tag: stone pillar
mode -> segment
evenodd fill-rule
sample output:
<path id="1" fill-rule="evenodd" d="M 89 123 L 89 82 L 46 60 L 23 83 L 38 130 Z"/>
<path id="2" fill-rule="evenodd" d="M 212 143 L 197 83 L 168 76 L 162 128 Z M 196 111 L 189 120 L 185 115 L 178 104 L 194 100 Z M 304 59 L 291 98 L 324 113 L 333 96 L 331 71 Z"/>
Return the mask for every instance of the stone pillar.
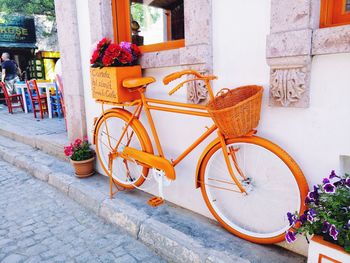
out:
<path id="1" fill-rule="evenodd" d="M 270 76 L 270 106 L 298 107 L 309 108 L 309 87 L 311 64 L 312 35 L 313 29 L 318 26 L 319 1 L 315 0 L 294 1 L 284 0 L 271 0 L 271 30 L 270 34 L 267 38 L 267 64 L 271 67 Z"/>
<path id="2" fill-rule="evenodd" d="M 76 0 L 55 0 L 55 6 L 58 36 L 62 65 L 62 77 L 64 89 L 64 98 L 65 102 L 68 137 L 71 141 L 78 137 L 83 137 L 87 134 L 84 95 L 84 91 L 81 60 L 79 34 L 77 17 Z"/>
<path id="3" fill-rule="evenodd" d="M 89 12 L 90 21 L 91 39 L 91 44 L 94 44 L 101 40 L 102 38 L 107 37 L 113 40 L 114 34 L 113 29 L 112 6 L 111 0 L 88 0 Z"/>

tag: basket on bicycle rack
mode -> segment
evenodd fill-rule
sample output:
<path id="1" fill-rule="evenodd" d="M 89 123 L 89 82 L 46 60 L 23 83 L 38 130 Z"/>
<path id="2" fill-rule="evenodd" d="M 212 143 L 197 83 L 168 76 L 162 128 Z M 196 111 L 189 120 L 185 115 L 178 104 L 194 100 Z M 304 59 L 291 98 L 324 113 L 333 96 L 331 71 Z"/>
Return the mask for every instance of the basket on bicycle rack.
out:
<path id="1" fill-rule="evenodd" d="M 219 91 L 216 97 L 207 104 L 208 111 L 218 128 L 225 137 L 228 138 L 243 136 L 258 126 L 260 118 L 261 104 L 262 99 L 263 87 L 254 85 L 244 86 L 233 89 L 229 89 L 225 88 Z"/>

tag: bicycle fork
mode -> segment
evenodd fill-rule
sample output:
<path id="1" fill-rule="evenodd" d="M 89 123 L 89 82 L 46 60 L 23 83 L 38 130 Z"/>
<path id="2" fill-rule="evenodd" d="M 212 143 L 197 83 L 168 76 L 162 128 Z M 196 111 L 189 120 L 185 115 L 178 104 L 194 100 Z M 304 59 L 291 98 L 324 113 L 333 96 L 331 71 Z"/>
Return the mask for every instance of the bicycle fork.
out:
<path id="1" fill-rule="evenodd" d="M 241 193 L 248 194 L 246 190 L 241 183 L 237 178 L 234 173 L 233 168 L 230 161 L 229 156 L 231 156 L 233 162 L 235 167 L 239 174 L 243 179 L 244 180 L 248 180 L 241 170 L 238 165 L 236 156 L 235 152 L 239 149 L 235 149 L 231 146 L 229 147 L 229 151 L 227 151 L 227 147 L 225 139 L 223 135 L 219 132 L 218 131 L 218 136 L 220 140 L 221 148 L 222 148 L 224 157 L 229 173 L 235 184 L 238 188 Z"/>

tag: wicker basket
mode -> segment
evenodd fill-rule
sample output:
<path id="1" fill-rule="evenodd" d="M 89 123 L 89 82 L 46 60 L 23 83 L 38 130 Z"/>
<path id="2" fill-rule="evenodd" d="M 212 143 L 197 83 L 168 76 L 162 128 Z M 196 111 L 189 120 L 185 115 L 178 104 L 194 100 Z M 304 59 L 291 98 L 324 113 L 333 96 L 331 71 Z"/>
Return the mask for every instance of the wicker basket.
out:
<path id="1" fill-rule="evenodd" d="M 262 99 L 263 87 L 254 85 L 244 86 L 230 90 L 225 88 L 220 91 L 213 100 L 208 103 L 208 111 L 217 126 L 227 139 L 228 138 L 243 136 L 258 126 L 260 118 L 261 104 Z"/>

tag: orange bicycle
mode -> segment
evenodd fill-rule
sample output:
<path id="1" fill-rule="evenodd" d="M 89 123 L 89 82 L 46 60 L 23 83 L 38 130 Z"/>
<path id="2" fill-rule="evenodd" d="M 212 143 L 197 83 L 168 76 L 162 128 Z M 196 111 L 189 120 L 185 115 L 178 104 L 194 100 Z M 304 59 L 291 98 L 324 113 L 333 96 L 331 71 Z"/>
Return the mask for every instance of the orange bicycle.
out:
<path id="1" fill-rule="evenodd" d="M 116 103 L 114 108 L 105 111 L 103 107 L 105 102 L 99 101 L 102 105 L 103 113 L 95 122 L 94 133 L 94 141 L 98 158 L 104 170 L 110 178 L 111 183 L 110 195 L 113 196 L 112 187 L 113 183 L 126 189 L 138 188 L 146 179 L 151 170 L 159 185 L 159 196 L 150 199 L 149 204 L 156 206 L 163 202 L 163 184 L 170 180 L 176 180 L 175 167 L 194 149 L 211 134 L 216 131 L 218 137 L 209 143 L 198 160 L 196 172 L 196 188 L 200 187 L 204 199 L 211 213 L 225 229 L 234 234 L 247 240 L 258 243 L 275 243 L 283 240 L 285 232 L 290 228 L 286 215 L 288 211 L 295 211 L 304 212 L 304 200 L 308 191 L 307 183 L 301 170 L 296 163 L 285 151 L 275 144 L 265 139 L 255 135 L 256 131 L 252 130 L 239 137 L 226 136 L 217 125 L 217 121 L 210 127 L 178 157 L 174 160 L 169 160 L 165 158 L 155 125 L 151 115 L 151 110 L 163 111 L 205 117 L 211 117 L 206 106 L 146 98 L 145 93 L 147 85 L 155 81 L 152 77 L 123 80 L 123 86 L 132 92 L 140 92 L 140 98 L 130 102 Z M 205 81 L 211 101 L 215 100 L 210 83 L 216 76 L 205 76 L 193 70 L 185 70 L 166 76 L 163 81 L 165 85 L 183 76 L 194 76 L 192 78 L 184 80 L 169 92 L 170 96 L 185 84 L 191 81 Z M 154 141 L 157 151 L 155 155 L 150 137 L 140 120 L 141 111 L 145 113 Z M 131 112 L 125 109 L 126 105 L 135 108 Z M 247 109 L 243 106 L 243 114 Z"/>

